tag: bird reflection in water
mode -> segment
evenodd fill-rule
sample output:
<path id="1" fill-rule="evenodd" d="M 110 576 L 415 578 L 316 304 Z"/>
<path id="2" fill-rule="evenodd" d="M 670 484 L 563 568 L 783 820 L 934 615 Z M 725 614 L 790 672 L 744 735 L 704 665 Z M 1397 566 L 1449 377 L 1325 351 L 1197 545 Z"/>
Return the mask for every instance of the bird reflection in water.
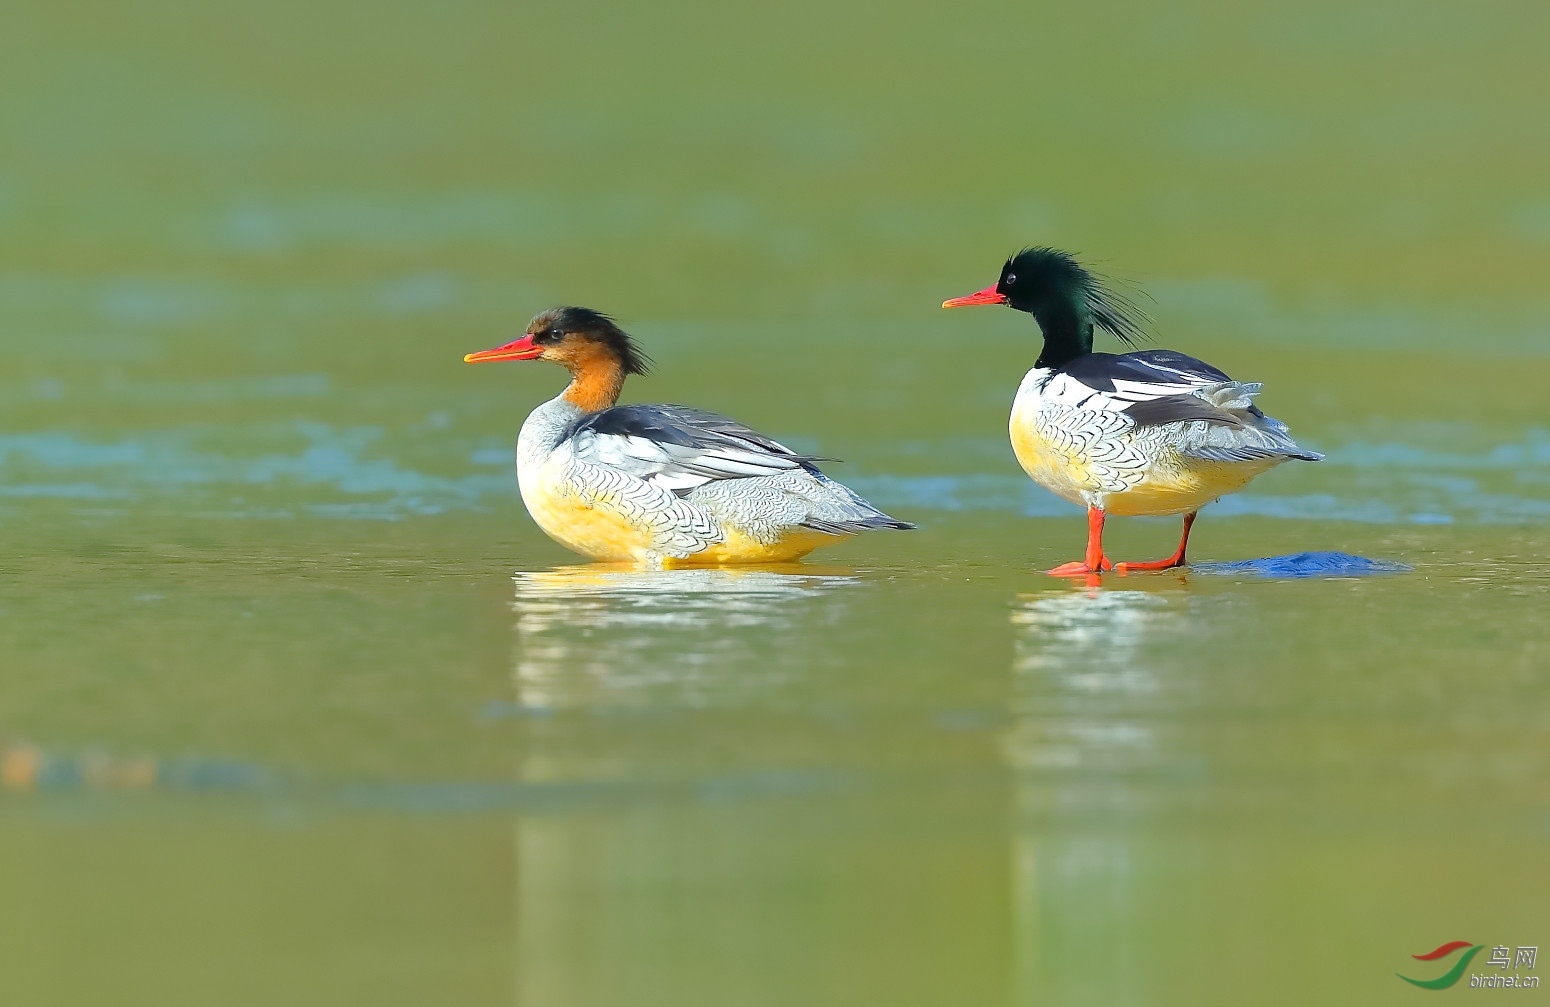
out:
<path id="1" fill-rule="evenodd" d="M 834 592 L 860 583 L 850 570 L 794 564 L 750 567 L 648 571 L 626 565 L 590 564 L 515 574 L 514 696 L 521 710 L 548 710 L 599 704 L 662 704 L 699 706 L 730 702 L 800 672 L 800 656 L 789 644 L 798 627 L 831 622 L 843 616 Z"/>
<path id="2" fill-rule="evenodd" d="M 1149 659 L 1149 646 L 1179 633 L 1189 600 L 1175 592 L 1135 590 L 1089 590 L 1019 595 L 1010 617 L 1014 630 L 1013 655 L 1014 715 L 1044 717 L 1054 714 L 1094 715 L 1101 712 L 1111 715 L 1126 700 L 1146 696 L 1157 690 L 1157 678 Z"/>
<path id="3" fill-rule="evenodd" d="M 847 618 L 846 597 L 862 583 L 848 571 L 788 563 L 777 567 L 699 568 L 655 572 L 610 565 L 575 566 L 515 575 L 514 707 L 519 718 L 516 775 L 524 783 L 587 794 L 604 785 L 615 802 L 607 815 L 519 815 L 515 821 L 516 1000 L 523 1003 L 568 1003 L 594 999 L 592 980 L 575 966 L 580 922 L 576 896 L 622 878 L 675 876 L 685 843 L 683 811 L 662 795 L 735 794 L 738 778 L 767 779 L 769 767 L 736 743 L 728 753 L 725 714 L 700 717 L 698 711 L 770 705 L 811 672 L 812 631 Z M 593 903 L 581 903 L 610 922 L 593 941 L 633 932 L 638 914 Z M 641 934 L 661 929 L 653 922 Z"/>
<path id="4" fill-rule="evenodd" d="M 1010 704 L 1013 723 L 1005 738 L 1005 756 L 1013 773 L 1014 828 L 1008 853 L 1014 936 L 1014 1003 L 1048 1002 L 1052 993 L 1061 999 L 1065 966 L 1089 944 L 1107 949 L 1102 970 L 1081 971 L 1089 985 L 1097 973 L 1117 1000 L 1136 981 L 1126 942 L 1112 939 L 1136 896 L 1137 867 L 1133 840 L 1114 826 L 1144 813 L 1146 778 L 1164 758 L 1157 714 L 1176 690 L 1160 652 L 1193 630 L 1190 595 L 1159 585 L 1157 590 L 1080 590 L 1018 595 L 1012 608 L 1013 654 Z"/>

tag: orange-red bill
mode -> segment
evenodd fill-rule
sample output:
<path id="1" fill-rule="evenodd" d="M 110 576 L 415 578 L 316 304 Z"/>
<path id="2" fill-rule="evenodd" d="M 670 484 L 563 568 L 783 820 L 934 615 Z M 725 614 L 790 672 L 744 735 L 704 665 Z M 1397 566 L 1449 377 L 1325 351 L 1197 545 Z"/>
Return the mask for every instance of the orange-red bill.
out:
<path id="1" fill-rule="evenodd" d="M 525 335 L 515 341 L 487 350 L 466 354 L 463 360 L 468 363 L 493 362 L 511 360 L 528 360 L 538 358 L 544 351 L 544 347 L 535 344 L 530 335 Z"/>
<path id="2" fill-rule="evenodd" d="M 942 303 L 942 308 L 952 308 L 966 306 L 998 304 L 1008 304 L 1007 298 L 997 291 L 996 287 L 992 286 L 972 294 L 947 300 Z"/>

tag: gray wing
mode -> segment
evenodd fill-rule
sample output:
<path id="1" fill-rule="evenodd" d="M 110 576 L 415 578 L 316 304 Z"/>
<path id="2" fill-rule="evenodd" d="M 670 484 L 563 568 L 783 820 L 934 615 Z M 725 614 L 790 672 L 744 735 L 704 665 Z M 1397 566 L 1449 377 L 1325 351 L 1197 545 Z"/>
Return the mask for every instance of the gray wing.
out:
<path id="1" fill-rule="evenodd" d="M 1193 393 L 1164 396 L 1136 403 L 1124 411 L 1138 427 L 1160 427 L 1177 424 L 1172 438 L 1186 456 L 1223 462 L 1283 458 L 1320 461 L 1324 455 L 1300 447 L 1292 438 L 1285 424 L 1265 414 L 1250 403 L 1249 397 L 1258 392 L 1258 382 L 1245 385 L 1227 383 L 1202 387 Z M 1225 399 L 1228 404 L 1217 404 Z"/>
<path id="2" fill-rule="evenodd" d="M 1073 407 L 1119 411 L 1137 428 L 1171 427 L 1166 438 L 1188 456 L 1217 461 L 1243 461 L 1274 458 L 1295 458 L 1317 462 L 1323 455 L 1300 448 L 1292 439 L 1285 424 L 1266 415 L 1251 402 L 1261 389 L 1259 382 L 1237 382 L 1213 366 L 1174 351 L 1152 350 L 1119 355 L 1090 354 L 1073 362 L 1058 375 L 1063 380 L 1057 396 Z"/>
<path id="3" fill-rule="evenodd" d="M 698 487 L 717 480 L 768 476 L 800 468 L 815 472 L 814 459 L 798 453 L 720 414 L 674 405 L 629 405 L 604 410 L 580 420 L 567 435 L 576 458 L 617 470 L 662 487 L 681 496 Z"/>
<path id="4" fill-rule="evenodd" d="M 578 421 L 566 438 L 576 460 L 620 473 L 683 498 L 745 528 L 763 529 L 773 535 L 778 528 L 802 525 L 831 534 L 846 534 L 870 528 L 913 526 L 891 518 L 842 485 L 827 478 L 816 466 L 818 458 L 797 452 L 721 414 L 675 405 L 629 405 L 604 410 Z"/>

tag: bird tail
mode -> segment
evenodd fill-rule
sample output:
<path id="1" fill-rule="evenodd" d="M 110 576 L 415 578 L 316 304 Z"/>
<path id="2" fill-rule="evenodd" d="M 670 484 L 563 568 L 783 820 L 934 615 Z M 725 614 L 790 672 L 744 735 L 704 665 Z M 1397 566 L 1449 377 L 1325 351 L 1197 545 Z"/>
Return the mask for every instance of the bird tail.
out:
<path id="1" fill-rule="evenodd" d="M 900 530 L 913 530 L 917 525 L 893 518 L 863 498 L 848 487 L 820 474 L 816 474 L 829 494 L 823 506 L 815 508 L 815 512 L 802 522 L 803 526 L 831 535 L 849 535 L 871 530 L 887 529 Z"/>
<path id="2" fill-rule="evenodd" d="M 1229 380 L 1199 387 L 1193 393 L 1213 406 L 1239 414 L 1244 423 L 1241 428 L 1212 428 L 1204 442 L 1191 447 L 1187 453 L 1195 457 L 1220 461 L 1244 461 L 1269 458 L 1295 459 L 1315 462 L 1323 460 L 1323 454 L 1302 448 L 1293 439 L 1286 424 L 1262 412 L 1251 400 L 1263 389 L 1261 382 L 1239 382 Z"/>

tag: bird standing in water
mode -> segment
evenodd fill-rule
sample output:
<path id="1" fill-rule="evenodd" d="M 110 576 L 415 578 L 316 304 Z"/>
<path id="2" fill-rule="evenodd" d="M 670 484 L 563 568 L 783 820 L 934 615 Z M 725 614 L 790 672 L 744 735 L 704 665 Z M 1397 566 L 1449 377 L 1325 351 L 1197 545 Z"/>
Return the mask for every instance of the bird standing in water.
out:
<path id="1" fill-rule="evenodd" d="M 1235 381 L 1208 363 L 1171 350 L 1144 350 L 1120 354 L 1093 353 L 1093 330 L 1100 327 L 1130 347 L 1143 337 L 1144 316 L 1127 300 L 1106 287 L 1069 254 L 1050 248 L 1030 248 L 1009 257 L 995 286 L 943 302 L 943 308 L 1000 303 L 1033 315 L 1044 337 L 1043 349 L 1014 398 L 1009 427 L 1015 454 L 1028 476 L 1060 497 L 1088 508 L 1088 540 L 1084 559 L 1048 571 L 1057 576 L 1166 569 L 1185 565 L 1189 533 L 1200 506 L 1240 489 L 1254 477 L 1288 459 L 1319 461 L 1324 456 L 1297 446 L 1283 423 L 1265 415 L 1251 401 L 1262 385 Z M 1103 552 L 1102 533 L 1106 515 L 1185 515 L 1178 551 L 1163 561 L 1113 564 Z"/>
<path id="2" fill-rule="evenodd" d="M 521 338 L 496 348 L 465 355 L 466 363 L 540 359 L 558 363 L 571 373 L 571 381 L 559 396 L 537 407 L 523 424 L 517 446 L 517 473 L 522 498 L 534 520 L 553 540 L 593 559 L 662 567 L 787 561 L 870 529 L 909 529 L 915 526 L 892 518 L 818 470 L 815 457 L 803 455 L 722 415 L 678 405 L 615 405 L 627 375 L 646 373 L 650 363 L 633 340 L 606 315 L 583 307 L 560 307 L 536 315 Z"/>

